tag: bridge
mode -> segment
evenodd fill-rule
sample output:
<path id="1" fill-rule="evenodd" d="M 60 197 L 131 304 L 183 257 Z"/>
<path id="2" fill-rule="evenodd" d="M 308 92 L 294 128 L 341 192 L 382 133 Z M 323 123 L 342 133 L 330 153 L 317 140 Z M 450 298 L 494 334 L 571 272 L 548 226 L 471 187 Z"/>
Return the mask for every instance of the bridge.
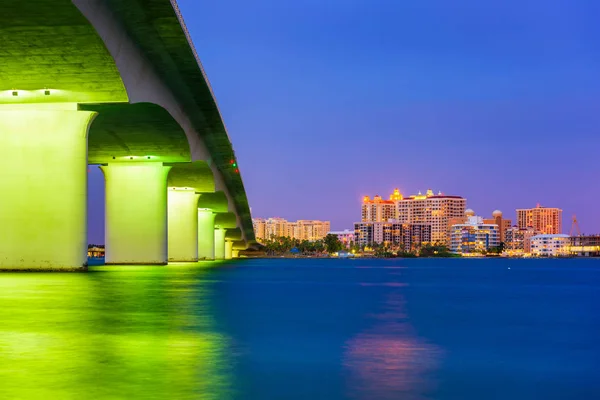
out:
<path id="1" fill-rule="evenodd" d="M 87 263 L 87 165 L 99 165 L 105 177 L 106 201 L 106 264 L 162 264 L 210 259 L 230 259 L 255 241 L 249 206 L 236 157 L 213 93 L 175 0 L 1 0 L 0 8 L 0 270 L 85 270 Z"/>

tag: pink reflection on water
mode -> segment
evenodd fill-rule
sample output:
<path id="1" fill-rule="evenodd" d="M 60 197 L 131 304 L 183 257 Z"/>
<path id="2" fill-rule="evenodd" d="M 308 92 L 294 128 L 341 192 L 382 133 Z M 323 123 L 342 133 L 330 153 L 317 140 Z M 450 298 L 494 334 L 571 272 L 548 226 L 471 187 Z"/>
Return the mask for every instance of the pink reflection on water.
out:
<path id="1" fill-rule="evenodd" d="M 348 397 L 358 399 L 391 399 L 414 400 L 429 399 L 428 395 L 435 387 L 435 381 L 431 375 L 437 367 L 442 354 L 440 349 L 417 336 L 407 318 L 404 299 L 398 292 L 390 295 L 385 303 L 385 312 L 369 316 L 375 320 L 371 328 L 360 333 L 347 342 L 344 363 L 348 371 Z"/>

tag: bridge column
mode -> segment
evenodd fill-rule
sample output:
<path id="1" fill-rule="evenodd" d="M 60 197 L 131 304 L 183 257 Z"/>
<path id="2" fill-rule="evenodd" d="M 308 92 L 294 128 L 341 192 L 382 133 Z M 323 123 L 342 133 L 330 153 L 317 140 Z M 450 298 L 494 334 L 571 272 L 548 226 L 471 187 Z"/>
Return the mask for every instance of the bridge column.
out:
<path id="1" fill-rule="evenodd" d="M 215 260 L 224 260 L 225 258 L 225 238 L 226 230 L 222 228 L 217 228 L 214 230 L 215 244 Z"/>
<path id="2" fill-rule="evenodd" d="M 77 104 L 54 104 L 0 105 L 0 188 L 2 197 L 0 203 L 0 269 L 68 270 L 85 269 L 87 265 L 87 132 L 95 113 L 77 110 Z"/>
<path id="3" fill-rule="evenodd" d="M 232 258 L 239 258 L 239 250 L 232 250 Z"/>
<path id="4" fill-rule="evenodd" d="M 168 191 L 168 261 L 191 262 L 198 260 L 198 201 L 200 194 L 196 194 L 193 189 L 189 190 L 170 188 Z"/>
<path id="5" fill-rule="evenodd" d="M 231 240 L 226 240 L 225 243 L 225 259 L 228 260 L 232 259 L 233 243 Z"/>
<path id="6" fill-rule="evenodd" d="M 215 244 L 214 223 L 216 214 L 208 209 L 198 209 L 198 259 L 213 260 L 215 259 Z"/>
<path id="7" fill-rule="evenodd" d="M 105 177 L 106 197 L 106 264 L 156 264 L 163 265 L 167 263 L 167 178 L 170 167 L 158 162 L 118 163 L 110 164 L 101 167 Z"/>

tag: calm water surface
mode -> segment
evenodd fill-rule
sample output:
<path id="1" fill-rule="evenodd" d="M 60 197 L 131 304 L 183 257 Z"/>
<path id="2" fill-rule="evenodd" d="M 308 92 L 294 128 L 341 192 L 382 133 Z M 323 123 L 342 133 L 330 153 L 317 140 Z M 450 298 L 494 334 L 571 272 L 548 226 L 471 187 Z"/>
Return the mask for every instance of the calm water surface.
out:
<path id="1" fill-rule="evenodd" d="M 163 267 L 93 267 L 89 273 L 35 274 L 0 274 L 0 399 L 117 399 L 121 398 L 234 399 L 600 399 L 600 260 L 286 260 L 252 260 L 227 264 L 209 263 Z"/>

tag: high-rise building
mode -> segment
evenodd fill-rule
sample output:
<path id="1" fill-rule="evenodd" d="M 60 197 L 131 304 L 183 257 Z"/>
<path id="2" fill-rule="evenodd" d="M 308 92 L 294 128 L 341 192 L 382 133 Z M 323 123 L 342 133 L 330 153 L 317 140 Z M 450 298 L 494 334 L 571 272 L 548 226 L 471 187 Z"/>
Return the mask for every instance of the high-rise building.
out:
<path id="1" fill-rule="evenodd" d="M 257 241 L 263 242 L 273 237 L 289 237 L 300 240 L 305 240 L 314 241 L 324 238 L 330 230 L 330 221 L 304 220 L 299 220 L 295 222 L 290 222 L 282 218 L 270 218 L 266 219 L 260 218 L 253 218 L 253 224 Z"/>
<path id="2" fill-rule="evenodd" d="M 498 225 L 500 234 L 500 241 L 505 243 L 505 235 L 507 230 L 511 228 L 512 224 L 512 221 L 508 219 L 504 219 L 502 211 L 496 209 L 492 214 L 492 219 L 485 219 L 482 221 L 486 224 L 494 224 Z"/>
<path id="3" fill-rule="evenodd" d="M 466 205 L 466 199 L 459 196 L 444 195 L 440 192 L 436 196 L 431 189 L 424 194 L 419 193 L 405 198 L 396 188 L 387 201 L 378 196 L 371 200 L 368 196 L 363 199 L 361 221 L 366 222 L 388 222 L 395 219 L 399 224 L 430 225 L 431 229 L 431 242 L 449 245 L 449 236 L 448 232 L 452 218 L 464 218 Z"/>
<path id="4" fill-rule="evenodd" d="M 451 243 L 450 247 L 453 252 L 464 253 L 479 253 L 500 245 L 500 237 L 498 224 L 488 224 L 484 223 L 483 218 L 476 216 L 469 216 L 466 223 L 453 225 L 451 228 Z"/>
<path id="5" fill-rule="evenodd" d="M 381 196 L 377 195 L 372 199 L 368 196 L 364 196 L 361 213 L 361 222 L 386 222 L 391 219 L 394 219 L 395 215 L 395 203 L 391 200 L 383 200 Z"/>
<path id="6" fill-rule="evenodd" d="M 558 208 L 551 208 L 543 207 L 538 204 L 535 208 L 527 209 L 517 209 L 517 226 L 520 228 L 532 227 L 537 231 L 543 234 L 558 234 L 562 233 L 562 210 Z"/>
<path id="7" fill-rule="evenodd" d="M 451 218 L 461 218 L 465 216 L 466 203 L 466 199 L 458 196 L 443 195 L 441 192 L 436 195 L 430 189 L 424 195 L 419 192 L 419 194 L 400 199 L 396 201 L 397 211 L 396 217 L 400 223 L 421 224 L 429 224 L 431 227 L 431 241 L 435 243 L 450 244 L 448 232 Z"/>

